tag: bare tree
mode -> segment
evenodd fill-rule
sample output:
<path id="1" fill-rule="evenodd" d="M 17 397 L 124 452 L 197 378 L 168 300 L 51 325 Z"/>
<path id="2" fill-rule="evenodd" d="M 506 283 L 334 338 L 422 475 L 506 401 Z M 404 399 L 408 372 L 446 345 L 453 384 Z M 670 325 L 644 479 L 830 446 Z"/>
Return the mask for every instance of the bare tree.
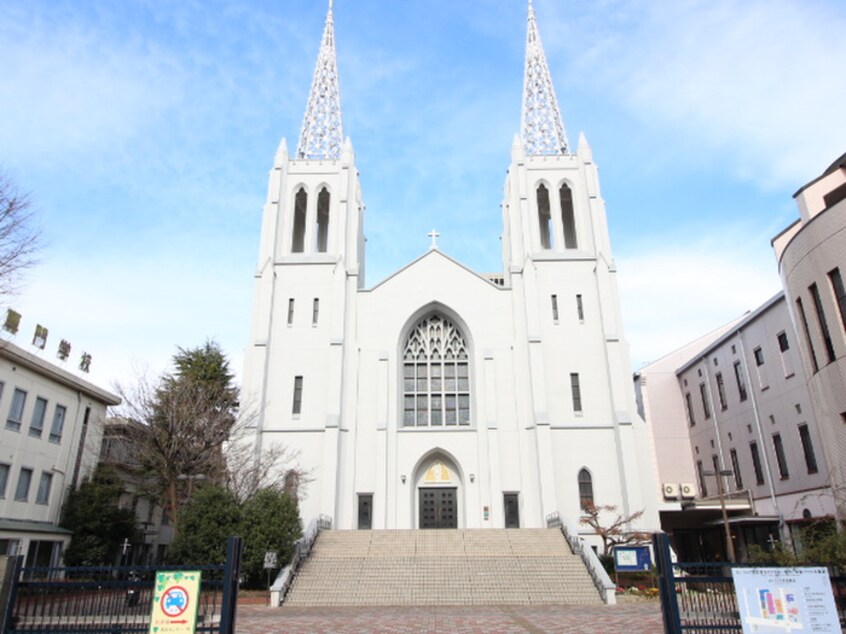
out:
<path id="1" fill-rule="evenodd" d="M 613 505 L 596 505 L 590 502 L 585 502 L 583 509 L 584 517 L 580 518 L 580 523 L 590 527 L 603 541 L 603 555 L 609 555 L 611 549 L 615 546 L 644 543 L 651 539 L 650 533 L 630 529 L 630 524 L 639 519 L 644 514 L 643 510 L 627 515 L 617 514 L 617 507 Z M 615 514 L 610 523 L 605 523 L 600 516 L 604 513 Z"/>
<path id="2" fill-rule="evenodd" d="M 41 246 L 39 229 L 34 224 L 31 199 L 26 195 L 19 193 L 8 176 L 0 170 L 0 296 L 13 294 L 20 290 L 22 283 L 22 273 L 36 263 L 36 255 Z"/>

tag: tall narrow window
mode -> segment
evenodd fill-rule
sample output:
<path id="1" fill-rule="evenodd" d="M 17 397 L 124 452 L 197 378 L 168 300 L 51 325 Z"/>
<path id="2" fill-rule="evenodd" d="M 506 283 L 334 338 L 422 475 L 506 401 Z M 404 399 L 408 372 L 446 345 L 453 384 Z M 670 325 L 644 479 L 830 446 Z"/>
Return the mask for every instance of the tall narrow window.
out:
<path id="1" fill-rule="evenodd" d="M 703 497 L 707 497 L 708 493 L 707 486 L 704 475 L 703 464 L 701 460 L 697 460 L 697 472 L 701 494 Z"/>
<path id="2" fill-rule="evenodd" d="M 763 352 L 761 347 L 756 347 L 753 352 L 754 358 L 755 358 L 756 366 L 762 366 L 764 363 L 764 359 Z"/>
<path id="3" fill-rule="evenodd" d="M 736 449 L 732 448 L 730 451 L 730 456 L 735 482 L 735 488 L 740 491 L 743 487 L 742 473 Z"/>
<path id="4" fill-rule="evenodd" d="M 844 330 L 844 334 L 846 334 L 846 288 L 844 285 L 839 268 L 835 268 L 828 273 L 828 275 L 832 289 L 836 302 Z"/>
<path id="5" fill-rule="evenodd" d="M 823 340 L 829 364 L 835 360 L 835 353 L 832 340 L 826 318 L 823 308 L 817 284 L 814 283 L 809 286 L 809 291 L 811 294 L 817 316 L 818 323 Z"/>
<path id="6" fill-rule="evenodd" d="M 551 297 L 552 312 L 553 320 L 556 324 L 559 320 L 559 315 L 558 302 L 557 295 L 553 294 Z"/>
<path id="7" fill-rule="evenodd" d="M 728 407 L 723 376 L 721 372 L 716 374 L 716 380 L 717 386 L 718 396 L 720 403 L 721 410 L 725 411 Z"/>
<path id="8" fill-rule="evenodd" d="M 570 376 L 572 399 L 574 412 L 582 412 L 582 404 L 580 388 L 580 379 L 578 373 L 571 373 Z"/>
<path id="9" fill-rule="evenodd" d="M 292 242 L 291 251 L 294 253 L 302 253 L 304 250 L 306 221 L 307 201 L 307 194 L 304 188 L 300 188 L 295 197 L 292 233 Z"/>
<path id="10" fill-rule="evenodd" d="M 551 249 L 551 221 L 549 192 L 545 185 L 541 184 L 537 190 L 537 197 L 538 217 L 540 241 L 540 245 L 542 249 Z"/>
<path id="11" fill-rule="evenodd" d="M 470 396 L 469 351 L 464 335 L 452 321 L 439 314 L 432 314 L 416 324 L 409 334 L 405 344 L 403 356 L 403 427 L 449 426 L 466 426 L 470 424 Z"/>
<path id="12" fill-rule="evenodd" d="M 797 310 L 799 314 L 809 351 L 812 363 L 813 371 L 816 372 L 819 370 L 819 366 L 808 323 L 803 303 L 801 298 L 796 299 Z"/>
<path id="13" fill-rule="evenodd" d="M 38 397 L 36 400 L 33 410 L 33 414 L 30 425 L 29 432 L 30 436 L 39 438 L 42 436 L 46 411 L 47 407 L 47 402 L 44 398 Z"/>
<path id="14" fill-rule="evenodd" d="M 584 320 L 584 312 L 582 295 L 577 293 L 576 298 L 577 315 L 580 322 Z"/>
<path id="15" fill-rule="evenodd" d="M 783 481 L 789 478 L 789 473 L 782 439 L 779 432 L 772 435 L 773 446 L 779 472 L 780 477 Z"/>
<path id="16" fill-rule="evenodd" d="M 294 298 L 289 298 L 288 303 L 287 321 L 287 325 L 290 326 L 293 324 L 294 316 L 295 302 Z"/>
<path id="17" fill-rule="evenodd" d="M 15 500 L 20 501 L 27 501 L 32 478 L 33 470 L 28 468 L 21 468 L 20 471 L 15 494 Z"/>
<path id="18" fill-rule="evenodd" d="M 560 196 L 562 223 L 564 234 L 564 240 L 565 248 L 569 249 L 573 249 L 577 248 L 577 241 L 572 191 L 565 183 L 560 190 Z"/>
<path id="19" fill-rule="evenodd" d="M 705 383 L 700 383 L 699 386 L 700 396 L 704 413 L 704 418 L 707 420 L 711 418 L 711 414 L 707 391 Z"/>
<path id="20" fill-rule="evenodd" d="M 750 442 L 750 449 L 754 472 L 757 485 L 764 485 L 764 475 L 758 447 L 756 442 Z"/>
<path id="21" fill-rule="evenodd" d="M 10 470 L 10 465 L 6 464 L 0 463 L 0 499 L 5 498 L 6 490 L 8 483 L 8 478 Z"/>
<path id="22" fill-rule="evenodd" d="M 302 404 L 303 376 L 295 376 L 292 409 L 292 414 L 297 415 L 301 413 Z"/>
<path id="23" fill-rule="evenodd" d="M 14 391 L 13 396 L 6 423 L 6 427 L 14 431 L 18 431 L 20 430 L 27 393 L 24 391 L 16 388 Z"/>
<path id="24" fill-rule="evenodd" d="M 685 392 L 685 398 L 686 406 L 689 420 L 689 424 L 692 428 L 696 423 L 694 413 L 694 409 L 692 403 L 692 398 L 690 392 Z"/>
<path id="25" fill-rule="evenodd" d="M 793 376 L 792 365 L 786 353 L 790 348 L 789 341 L 785 332 L 782 332 L 777 335 L 777 342 L 779 347 L 783 371 L 786 378 Z"/>
<path id="26" fill-rule="evenodd" d="M 583 511 L 590 506 L 592 506 L 594 502 L 592 481 L 592 477 L 590 473 L 586 468 L 582 468 L 578 474 L 578 482 L 580 502 L 580 507 Z"/>
<path id="27" fill-rule="evenodd" d="M 49 442 L 59 444 L 61 441 L 66 413 L 66 409 L 64 406 L 56 404 L 54 411 L 54 415 L 49 436 Z"/>
<path id="28" fill-rule="evenodd" d="M 313 306 L 312 325 L 317 326 L 319 318 L 319 298 L 314 298 L 313 302 Z"/>
<path id="29" fill-rule="evenodd" d="M 814 474 L 818 472 L 818 467 L 808 425 L 803 423 L 799 425 L 798 429 L 808 474 Z"/>
<path id="30" fill-rule="evenodd" d="M 740 361 L 734 362 L 734 372 L 739 395 L 739 400 L 742 402 L 747 400 L 748 396 L 746 385 Z"/>
<path id="31" fill-rule="evenodd" d="M 318 195 L 317 204 L 317 219 L 316 252 L 321 253 L 325 253 L 328 247 L 330 195 L 325 186 Z"/>
<path id="32" fill-rule="evenodd" d="M 51 473 L 46 472 L 42 472 L 36 496 L 36 503 L 46 505 L 49 500 L 50 491 L 53 477 Z"/>

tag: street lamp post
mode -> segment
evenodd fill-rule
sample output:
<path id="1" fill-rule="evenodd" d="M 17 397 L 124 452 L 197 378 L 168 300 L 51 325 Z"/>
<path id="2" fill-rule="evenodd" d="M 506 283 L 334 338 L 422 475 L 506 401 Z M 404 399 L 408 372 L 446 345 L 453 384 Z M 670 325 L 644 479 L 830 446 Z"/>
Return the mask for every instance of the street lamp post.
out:
<path id="1" fill-rule="evenodd" d="M 727 547 L 727 554 L 729 562 L 735 563 L 735 554 L 728 518 L 722 476 L 733 476 L 733 471 L 729 469 L 712 471 L 702 471 L 703 476 L 716 476 L 718 494 L 720 501 L 722 515 L 722 519 L 724 528 Z"/>

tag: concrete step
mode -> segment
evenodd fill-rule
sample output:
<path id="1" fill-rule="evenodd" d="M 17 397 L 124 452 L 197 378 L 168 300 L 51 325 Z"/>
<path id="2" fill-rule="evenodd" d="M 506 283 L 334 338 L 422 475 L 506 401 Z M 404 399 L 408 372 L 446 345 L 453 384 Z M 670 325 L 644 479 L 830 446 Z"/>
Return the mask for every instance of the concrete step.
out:
<path id="1" fill-rule="evenodd" d="M 322 531 L 311 554 L 303 564 L 285 601 L 287 606 L 380 605 L 398 605 L 601 604 L 601 599 L 580 559 L 572 553 L 560 531 L 549 529 L 457 529 L 453 530 L 425 530 Z"/>

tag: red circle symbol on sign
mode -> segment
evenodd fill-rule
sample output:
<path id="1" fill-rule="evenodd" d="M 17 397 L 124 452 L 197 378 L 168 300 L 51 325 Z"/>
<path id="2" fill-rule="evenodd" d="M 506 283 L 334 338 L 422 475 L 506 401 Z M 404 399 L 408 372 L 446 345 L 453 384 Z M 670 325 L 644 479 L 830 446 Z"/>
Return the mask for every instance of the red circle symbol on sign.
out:
<path id="1" fill-rule="evenodd" d="M 187 610 L 189 602 L 189 598 L 187 590 L 180 586 L 170 586 L 163 594 L 160 603 L 161 608 L 165 615 L 172 617 L 177 617 L 181 615 Z"/>

